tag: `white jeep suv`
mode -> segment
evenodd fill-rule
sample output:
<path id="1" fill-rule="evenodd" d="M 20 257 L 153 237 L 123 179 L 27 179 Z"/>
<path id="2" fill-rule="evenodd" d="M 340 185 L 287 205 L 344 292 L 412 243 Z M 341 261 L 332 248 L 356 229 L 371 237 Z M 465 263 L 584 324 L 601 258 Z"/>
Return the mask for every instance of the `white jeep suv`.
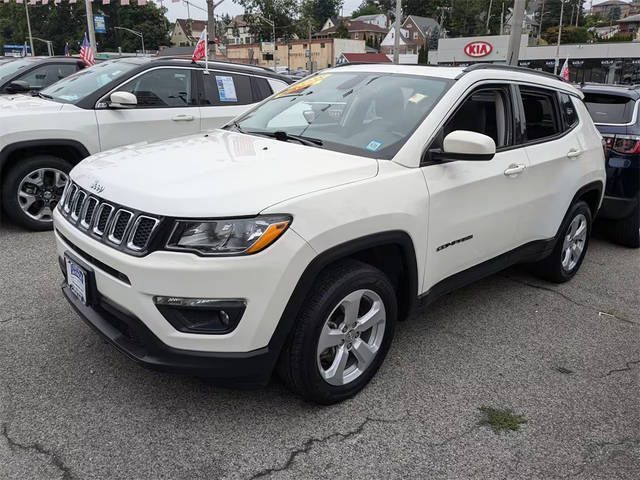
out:
<path id="1" fill-rule="evenodd" d="M 152 142 L 196 133 L 219 127 L 272 94 L 286 87 L 292 81 L 269 70 L 253 66 L 211 61 L 207 73 L 203 64 L 194 64 L 186 59 L 159 58 L 125 58 L 103 62 L 74 74 L 41 91 L 37 97 L 18 95 L 0 97 L 0 191 L 4 212 L 16 222 L 28 228 L 42 230 L 52 227 L 52 212 L 60 198 L 70 169 L 82 159 L 92 154 L 116 147 L 141 142 Z"/>
<path id="2" fill-rule="evenodd" d="M 319 403 L 334 403 L 355 394 L 372 378 L 389 350 L 397 321 L 406 318 L 417 298 L 430 301 L 451 290 L 516 263 L 528 262 L 541 277 L 557 282 L 567 281 L 577 272 L 587 250 L 592 219 L 600 206 L 605 178 L 603 145 L 577 90 L 555 77 L 527 70 L 483 65 L 466 69 L 384 65 L 350 65 L 318 73 L 270 98 L 222 129 L 186 138 L 93 155 L 76 166 L 54 217 L 57 250 L 64 275 L 63 292 L 82 318 L 128 356 L 151 368 L 213 378 L 222 383 L 265 384 L 276 368 L 293 391 Z"/>

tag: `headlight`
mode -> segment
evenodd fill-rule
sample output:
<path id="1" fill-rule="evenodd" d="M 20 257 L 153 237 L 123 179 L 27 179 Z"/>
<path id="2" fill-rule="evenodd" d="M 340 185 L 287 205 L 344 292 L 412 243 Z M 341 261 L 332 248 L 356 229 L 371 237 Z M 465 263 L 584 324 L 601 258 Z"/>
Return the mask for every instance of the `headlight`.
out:
<path id="1" fill-rule="evenodd" d="M 236 255 L 257 253 L 271 244 L 284 233 L 291 222 L 292 218 L 286 215 L 266 215 L 253 218 L 241 219 L 225 219 L 201 221 L 177 221 L 173 231 L 167 244 L 167 249 L 194 251 L 206 255 Z"/>

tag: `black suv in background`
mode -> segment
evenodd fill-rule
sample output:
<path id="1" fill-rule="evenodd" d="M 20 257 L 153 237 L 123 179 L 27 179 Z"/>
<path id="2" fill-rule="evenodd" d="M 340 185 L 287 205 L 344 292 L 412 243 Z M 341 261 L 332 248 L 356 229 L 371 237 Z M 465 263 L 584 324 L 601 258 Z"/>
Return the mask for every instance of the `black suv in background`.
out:
<path id="1" fill-rule="evenodd" d="M 54 56 L 52 57 L 26 57 L 4 62 L 0 61 L 0 94 L 26 93 L 40 90 L 86 67 L 78 57 Z"/>
<path id="2" fill-rule="evenodd" d="M 640 86 L 587 85 L 583 85 L 582 90 L 585 96 L 584 100 L 596 126 L 605 139 L 608 154 L 606 167 L 607 179 L 603 204 L 597 217 L 611 224 L 608 230 L 613 240 L 622 245 L 636 248 L 640 247 L 640 118 L 638 111 L 640 107 Z"/>

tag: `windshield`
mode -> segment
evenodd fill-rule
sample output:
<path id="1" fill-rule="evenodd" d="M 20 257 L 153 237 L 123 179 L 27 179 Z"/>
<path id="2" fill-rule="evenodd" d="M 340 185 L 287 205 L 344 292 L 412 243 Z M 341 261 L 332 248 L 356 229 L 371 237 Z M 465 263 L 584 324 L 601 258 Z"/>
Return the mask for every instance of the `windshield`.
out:
<path id="1" fill-rule="evenodd" d="M 101 63 L 82 70 L 63 79 L 41 91 L 42 95 L 58 101 L 70 103 L 75 103 L 80 101 L 90 94 L 114 80 L 124 76 L 128 72 L 139 65 L 136 63 L 119 60 L 114 60 Z"/>
<path id="2" fill-rule="evenodd" d="M 8 78 L 12 76 L 19 70 L 31 65 L 33 65 L 33 61 L 29 60 L 14 60 L 0 63 L 0 83 L 5 82 Z"/>
<path id="3" fill-rule="evenodd" d="M 285 139 L 289 136 L 301 136 L 315 141 L 324 148 L 342 152 L 390 160 L 404 144 L 452 83 L 447 79 L 419 76 L 379 73 L 353 72 L 320 73 L 290 86 L 267 101 L 239 118 L 233 125 L 245 133 L 256 134 L 270 134 L 279 133 L 276 138 Z"/>
<path id="4" fill-rule="evenodd" d="M 610 95 L 606 94 L 585 93 L 584 101 L 591 116 L 594 122 L 598 124 L 625 124 L 631 122 L 635 105 L 635 100 L 625 96 Z"/>

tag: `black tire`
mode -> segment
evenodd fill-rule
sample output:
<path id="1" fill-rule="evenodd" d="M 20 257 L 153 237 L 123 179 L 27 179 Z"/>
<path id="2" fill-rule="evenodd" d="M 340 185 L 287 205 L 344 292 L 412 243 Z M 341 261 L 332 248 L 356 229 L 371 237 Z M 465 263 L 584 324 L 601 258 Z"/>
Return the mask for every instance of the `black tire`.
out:
<path id="1" fill-rule="evenodd" d="M 50 230 L 52 227 L 52 220 L 40 221 L 29 216 L 22 208 L 18 200 L 18 191 L 21 181 L 31 173 L 43 168 L 58 170 L 67 175 L 72 168 L 72 164 L 61 158 L 49 155 L 37 155 L 29 158 L 20 159 L 6 172 L 2 186 L 2 202 L 3 210 L 10 219 L 17 224 L 31 230 Z"/>
<path id="2" fill-rule="evenodd" d="M 610 238 L 616 243 L 620 245 L 632 248 L 640 248 L 640 207 L 636 207 L 633 213 L 628 217 L 617 221 L 611 225 L 611 228 L 609 232 Z"/>
<path id="3" fill-rule="evenodd" d="M 585 201 L 579 201 L 573 204 L 565 216 L 558 232 L 558 237 L 552 253 L 544 259 L 532 265 L 532 272 L 537 276 L 543 279 L 556 283 L 562 283 L 571 279 L 578 271 L 585 257 L 588 248 L 592 226 L 592 217 L 591 210 Z M 577 261 L 571 268 L 565 268 L 562 262 L 564 250 L 563 247 L 571 225 L 574 220 L 582 214 L 586 220 L 586 236 L 584 240 L 584 245 Z"/>
<path id="4" fill-rule="evenodd" d="M 390 347 L 397 318 L 397 303 L 395 291 L 387 277 L 379 270 L 367 264 L 352 260 L 346 260 L 326 269 L 318 278 L 303 305 L 294 328 L 283 349 L 278 366 L 278 372 L 284 383 L 292 390 L 312 402 L 328 405 L 342 401 L 354 395 L 366 386 L 381 365 Z M 373 291 L 378 295 L 384 305 L 386 316 L 383 335 L 379 348 L 371 361 L 361 374 L 347 384 L 337 386 L 329 384 L 320 373 L 317 354 L 319 338 L 325 323 L 335 309 L 346 296 L 361 289 Z M 350 358 L 355 361 L 355 356 Z"/>

